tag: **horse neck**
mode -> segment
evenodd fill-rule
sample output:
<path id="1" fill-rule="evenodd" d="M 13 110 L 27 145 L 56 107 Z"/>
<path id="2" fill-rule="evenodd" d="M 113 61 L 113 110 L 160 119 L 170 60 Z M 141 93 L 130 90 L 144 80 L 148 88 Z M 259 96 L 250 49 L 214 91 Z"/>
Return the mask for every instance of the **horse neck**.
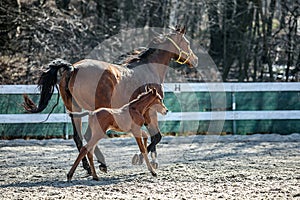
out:
<path id="1" fill-rule="evenodd" d="M 165 77 L 168 70 L 169 64 L 173 56 L 174 55 L 170 52 L 157 48 L 149 57 L 147 60 L 149 69 L 154 73 L 152 74 L 156 76 L 159 78 L 159 82 L 162 83 L 164 82 Z"/>
<path id="2" fill-rule="evenodd" d="M 134 100 L 133 101 L 129 103 L 129 107 L 130 109 L 134 109 L 136 110 L 143 115 L 145 112 L 151 105 L 154 101 L 156 97 L 151 94 L 146 94 L 148 95 L 143 96 L 138 99 Z"/>

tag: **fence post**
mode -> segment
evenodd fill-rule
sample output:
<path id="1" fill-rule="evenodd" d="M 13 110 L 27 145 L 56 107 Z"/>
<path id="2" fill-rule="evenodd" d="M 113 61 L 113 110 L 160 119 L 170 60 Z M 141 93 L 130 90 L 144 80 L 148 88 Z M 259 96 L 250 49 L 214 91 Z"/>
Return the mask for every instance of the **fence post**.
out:
<path id="1" fill-rule="evenodd" d="M 68 122 L 67 121 L 68 117 L 66 114 L 66 121 L 65 119 L 66 122 L 64 124 L 64 131 L 65 139 L 68 140 L 69 138 L 68 130 L 69 132 L 68 127 Z M 64 113 L 66 113 L 66 108 L 64 105 Z"/>
<path id="2" fill-rule="evenodd" d="M 233 90 L 231 94 L 232 96 L 232 104 L 233 118 L 233 125 L 232 123 L 233 127 L 233 133 L 235 136 L 236 132 L 236 124 L 235 115 L 236 117 L 235 113 L 236 107 L 236 102 L 235 93 Z"/>

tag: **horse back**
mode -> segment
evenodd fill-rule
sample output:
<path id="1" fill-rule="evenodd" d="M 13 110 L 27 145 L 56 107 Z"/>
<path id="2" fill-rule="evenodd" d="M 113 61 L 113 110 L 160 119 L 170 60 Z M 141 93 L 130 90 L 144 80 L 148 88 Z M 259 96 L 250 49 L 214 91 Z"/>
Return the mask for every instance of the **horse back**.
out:
<path id="1" fill-rule="evenodd" d="M 111 100 L 115 86 L 119 83 L 120 79 L 121 73 L 116 66 L 109 63 L 104 62 L 95 60 L 86 59 L 78 62 L 74 64 L 74 70 L 72 73 L 68 82 L 68 88 L 74 101 L 82 108 L 86 110 L 93 110 L 97 109 L 101 107 L 111 107 Z"/>

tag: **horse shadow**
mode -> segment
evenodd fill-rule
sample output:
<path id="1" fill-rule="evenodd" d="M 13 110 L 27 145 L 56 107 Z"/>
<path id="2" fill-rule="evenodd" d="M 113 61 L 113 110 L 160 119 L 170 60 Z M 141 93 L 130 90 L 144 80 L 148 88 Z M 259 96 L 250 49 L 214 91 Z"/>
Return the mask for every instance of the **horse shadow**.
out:
<path id="1" fill-rule="evenodd" d="M 99 181 L 92 180 L 92 177 L 75 179 L 70 182 L 61 180 L 51 180 L 32 182 L 24 182 L 12 183 L 0 185 L 0 188 L 7 188 L 11 187 L 28 188 L 45 186 L 59 188 L 64 188 L 76 186 L 107 186 L 117 184 L 123 182 L 121 183 L 131 182 L 139 179 L 143 176 L 146 176 L 146 173 L 138 173 L 134 174 L 126 175 L 127 174 L 122 175 L 106 177 L 100 177 Z"/>

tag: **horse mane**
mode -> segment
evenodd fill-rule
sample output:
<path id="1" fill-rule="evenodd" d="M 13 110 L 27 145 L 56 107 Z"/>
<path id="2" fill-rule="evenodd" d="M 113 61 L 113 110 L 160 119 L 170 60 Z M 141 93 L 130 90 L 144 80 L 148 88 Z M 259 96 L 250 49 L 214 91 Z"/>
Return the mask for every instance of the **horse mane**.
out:
<path id="1" fill-rule="evenodd" d="M 157 49 L 151 48 L 147 48 L 147 49 L 141 52 L 136 56 L 132 56 L 127 59 L 124 64 L 124 65 L 130 69 L 131 69 L 137 66 L 137 64 L 144 63 L 149 56 L 153 54 L 156 50 Z"/>
<path id="2" fill-rule="evenodd" d="M 156 37 L 152 39 L 153 40 L 149 43 L 147 47 L 140 47 L 128 53 L 124 54 L 123 54 L 117 58 L 114 62 L 116 64 L 117 64 L 121 65 L 130 69 L 134 68 L 139 65 L 146 62 L 148 57 L 154 53 L 157 49 L 156 46 L 164 42 L 165 42 L 165 35 L 160 35 Z"/>
<path id="3" fill-rule="evenodd" d="M 182 28 L 178 25 L 174 27 L 168 27 L 172 30 L 169 34 L 159 34 L 151 40 L 151 41 L 146 48 L 144 47 L 140 47 L 128 53 L 124 54 L 123 54 L 116 59 L 116 60 L 112 62 L 115 64 L 121 65 L 130 69 L 134 68 L 137 66 L 146 62 L 148 57 L 154 53 L 157 49 L 156 47 L 160 44 L 164 43 L 166 40 L 166 36 L 169 36 L 173 34 L 184 33 L 185 31 L 185 27 Z"/>

